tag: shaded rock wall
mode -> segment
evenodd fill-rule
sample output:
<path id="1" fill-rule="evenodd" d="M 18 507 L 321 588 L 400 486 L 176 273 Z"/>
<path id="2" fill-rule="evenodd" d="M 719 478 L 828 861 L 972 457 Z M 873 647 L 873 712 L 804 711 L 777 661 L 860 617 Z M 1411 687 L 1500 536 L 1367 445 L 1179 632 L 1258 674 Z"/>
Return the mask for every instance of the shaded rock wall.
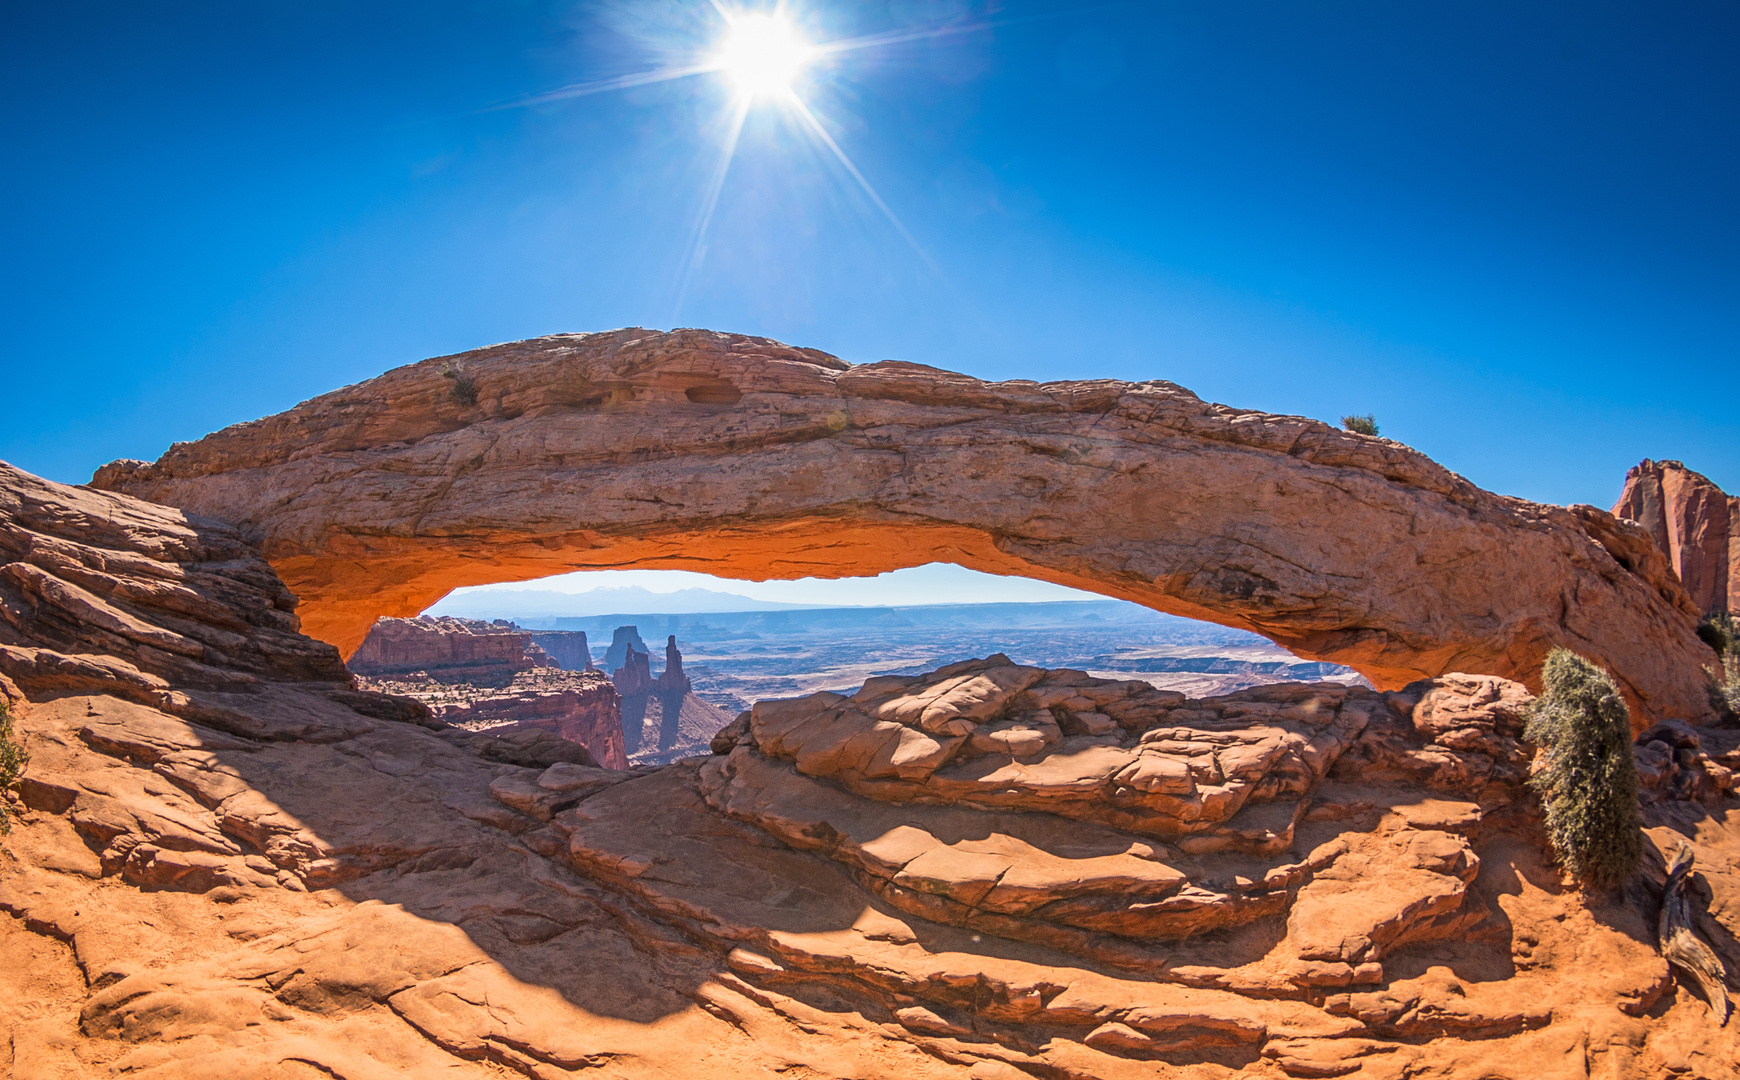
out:
<path id="1" fill-rule="evenodd" d="M 554 663 L 566 670 L 585 671 L 596 669 L 591 655 L 586 633 L 582 631 L 553 631 L 549 632 L 535 632 L 531 634 L 533 642 L 543 649 Z"/>
<path id="2" fill-rule="evenodd" d="M 625 663 L 611 671 L 611 677 L 619 693 L 626 697 L 643 696 L 652 692 L 658 685 L 650 670 L 650 658 L 648 653 L 631 648 L 625 652 Z"/>
<path id="3" fill-rule="evenodd" d="M 612 678 L 622 697 L 622 721 L 628 755 L 635 760 L 672 760 L 684 752 L 699 749 L 731 716 L 693 695 L 691 680 L 685 675 L 675 635 L 668 635 L 664 669 L 656 678 L 650 674 L 650 656 L 635 645 L 641 640 L 635 627 L 627 626 L 618 629 L 612 651 L 620 643 L 626 662 L 613 672 Z M 648 746 L 645 733 L 649 726 L 653 732 L 653 742 Z"/>
<path id="4" fill-rule="evenodd" d="M 100 470 L 93 483 L 234 523 L 257 542 L 299 599 L 310 632 L 352 651 L 378 614 L 413 615 L 455 587 L 601 567 L 680 568 L 756 578 L 870 574 L 935 561 L 1047 580 L 1263 634 L 1302 657 L 1349 665 L 1387 689 L 1456 669 L 1530 680 L 1551 647 L 1563 644 L 1613 669 L 1643 722 L 1707 712 L 1694 606 L 1645 531 L 1592 507 L 1554 508 L 1485 492 L 1405 446 L 1310 420 L 1213 405 L 1166 381 L 990 382 L 903 361 L 858 365 L 762 339 L 699 331 L 634 330 L 549 337 L 425 361 L 172 449 L 156 463 L 117 462 Z M 478 388 L 475 405 L 454 398 L 441 366 L 460 365 Z"/>
<path id="5" fill-rule="evenodd" d="M 1658 462 L 1646 460 L 1628 471 L 1625 486 L 1611 513 L 1641 523 L 1668 558 L 1699 612 L 1740 611 L 1740 545 L 1733 542 L 1740 533 L 1740 500 L 1729 496 L 1709 479 L 1672 460 Z"/>
<path id="6" fill-rule="evenodd" d="M 630 650 L 646 655 L 651 651 L 639 634 L 637 626 L 627 625 L 617 627 L 613 633 L 612 642 L 606 651 L 602 666 L 603 671 L 614 674 L 617 669 L 627 665 Z"/>

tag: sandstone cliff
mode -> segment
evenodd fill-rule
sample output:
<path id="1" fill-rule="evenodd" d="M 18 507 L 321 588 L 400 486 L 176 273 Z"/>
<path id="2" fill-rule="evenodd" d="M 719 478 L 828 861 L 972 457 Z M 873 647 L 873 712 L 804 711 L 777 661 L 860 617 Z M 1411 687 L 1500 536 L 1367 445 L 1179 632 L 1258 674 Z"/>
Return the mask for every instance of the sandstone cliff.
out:
<path id="1" fill-rule="evenodd" d="M 1625 488 L 1611 513 L 1641 523 L 1665 554 L 1700 612 L 1740 612 L 1740 545 L 1734 542 L 1740 534 L 1740 500 L 1727 495 L 1709 479 L 1675 461 L 1644 461 L 1627 473 Z"/>
<path id="2" fill-rule="evenodd" d="M 717 756 L 660 769 L 610 773 L 575 760 L 575 746 L 541 731 L 494 739 L 439 724 L 414 702 L 351 690 L 334 649 L 296 633 L 293 597 L 232 529 L 129 498 L 55 485 L 0 466 L 0 686 L 31 754 L 0 873 L 0 1071 L 22 1077 L 248 1080 L 595 1076 L 943 1080 L 1307 1077 L 1638 1078 L 1733 1075 L 1740 1025 L 1717 1026 L 1651 947 L 1663 848 L 1690 839 L 1711 902 L 1695 916 L 1729 968 L 1740 959 L 1740 848 L 1731 731 L 1668 726 L 1649 735 L 1651 863 L 1617 896 L 1568 893 L 1543 853 L 1517 732 L 1527 690 L 1491 676 L 1447 676 L 1391 694 L 1327 684 L 1274 686 L 1207 700 L 991 658 L 796 701 L 764 702 L 719 735 Z"/>
<path id="3" fill-rule="evenodd" d="M 1403 445 L 1310 421 L 1209 404 L 1170 382 L 987 382 L 921 365 L 893 361 L 855 367 L 823 353 L 725 333 L 629 330 L 548 337 L 415 364 L 171 450 L 155 464 L 122 461 L 101 469 L 92 483 L 233 523 L 257 543 L 297 597 L 309 632 L 352 651 L 378 615 L 415 615 L 454 587 L 593 568 L 680 568 L 756 578 L 868 574 L 935 561 L 1039 578 L 1261 633 L 1302 657 L 1349 665 L 1385 689 L 1456 669 L 1530 680 L 1550 647 L 1563 644 L 1613 669 L 1641 721 L 1707 712 L 1695 608 L 1646 532 L 1593 507 L 1548 507 L 1485 492 Z M 474 404 L 456 399 L 440 369 L 448 362 L 465 368 L 478 390 Z"/>
<path id="4" fill-rule="evenodd" d="M 534 659 L 528 652 L 532 635 L 513 626 L 460 618 L 426 616 L 408 619 L 384 618 L 377 621 L 347 664 L 353 672 L 377 678 L 426 671 L 444 683 L 466 681 L 484 685 L 505 685 L 517 673 L 534 667 Z"/>
<path id="5" fill-rule="evenodd" d="M 544 631 L 531 634 L 533 643 L 542 648 L 554 663 L 565 670 L 578 671 L 596 670 L 591 654 L 586 633 L 582 631 Z"/>
<path id="6" fill-rule="evenodd" d="M 443 617 L 379 620 L 348 665 L 365 688 L 410 698 L 425 704 L 439 721 L 498 737 L 537 728 L 586 747 L 589 763 L 622 770 L 630 767 L 624 746 L 621 699 L 611 681 L 595 670 L 564 671 L 527 632 L 510 623 Z M 560 646 L 572 650 L 571 635 L 561 635 Z M 585 634 L 579 634 L 578 650 L 585 654 Z"/>
<path id="7" fill-rule="evenodd" d="M 432 678 L 424 672 L 381 678 L 358 676 L 360 688 L 409 698 L 424 704 L 436 720 L 465 730 L 483 732 L 499 739 L 535 729 L 548 732 L 585 749 L 584 764 L 598 764 L 610 769 L 626 769 L 631 766 L 625 750 L 622 701 L 611 681 L 598 671 L 572 672 L 541 665 L 518 673 L 503 686 L 479 686 L 467 683 L 455 684 Z"/>

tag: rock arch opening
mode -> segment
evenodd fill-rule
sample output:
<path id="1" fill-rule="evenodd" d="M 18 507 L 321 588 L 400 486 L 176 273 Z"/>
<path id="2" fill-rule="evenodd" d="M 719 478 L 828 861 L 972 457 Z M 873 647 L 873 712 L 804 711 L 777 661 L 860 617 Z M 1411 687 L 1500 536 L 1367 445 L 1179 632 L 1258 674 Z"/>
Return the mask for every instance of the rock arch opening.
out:
<path id="1" fill-rule="evenodd" d="M 513 586 L 460 589 L 422 612 L 429 617 L 455 617 L 523 628 L 565 668 L 596 667 L 614 676 L 630 649 L 649 656 L 655 670 L 664 664 L 667 639 L 675 638 L 689 667 L 720 706 L 738 711 L 758 699 L 854 688 L 869 676 L 909 674 L 999 652 L 1022 664 L 1141 679 L 1201 696 L 1273 682 L 1324 678 L 1352 682 L 1362 679 L 1348 667 L 1297 658 L 1260 635 L 1166 614 L 1101 595 L 933 564 L 872 577 L 753 583 L 680 572 L 582 572 Z"/>
<path id="2" fill-rule="evenodd" d="M 1263 635 L 1301 658 L 1350 666 L 1384 689 L 1455 670 L 1531 680 L 1551 646 L 1567 645 L 1614 670 L 1641 720 L 1707 712 L 1695 609 L 1645 531 L 1591 507 L 1548 507 L 1488 493 L 1397 442 L 1335 430 L 1319 422 L 1215 406 L 1168 382 L 988 382 L 912 363 L 850 364 L 817 351 L 708 331 L 635 330 L 542 338 L 411 365 L 171 451 L 156 463 L 119 462 L 100 470 L 93 483 L 241 525 L 300 599 L 304 629 L 352 653 L 379 615 L 414 615 L 457 587 L 601 568 L 689 569 L 748 579 L 865 575 L 934 562 L 1048 581 Z M 475 384 L 476 401 L 456 400 L 439 371 L 459 363 Z"/>
<path id="3" fill-rule="evenodd" d="M 481 730 L 529 723 L 581 742 L 607 764 L 659 764 L 706 752 L 715 734 L 759 700 L 798 698 L 818 692 L 853 693 L 869 678 L 904 677 L 998 654 L 1029 667 L 1079 670 L 1094 678 L 1140 682 L 1200 699 L 1279 682 L 1320 681 L 1367 685 L 1352 669 L 1295 657 L 1259 636 L 1088 593 L 937 564 L 868 578 L 752 583 L 676 571 L 581 572 L 508 587 L 459 589 L 411 620 L 382 618 L 349 661 L 365 687 L 421 699 L 444 721 Z M 613 687 L 621 718 L 621 736 L 609 722 Z"/>

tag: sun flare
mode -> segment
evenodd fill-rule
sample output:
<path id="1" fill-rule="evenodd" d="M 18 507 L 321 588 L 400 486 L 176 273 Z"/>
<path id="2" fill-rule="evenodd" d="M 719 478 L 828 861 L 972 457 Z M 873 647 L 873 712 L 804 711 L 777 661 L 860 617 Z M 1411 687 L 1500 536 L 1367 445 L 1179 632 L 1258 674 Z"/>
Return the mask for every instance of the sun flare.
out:
<path id="1" fill-rule="evenodd" d="M 820 64 L 831 72 L 843 57 L 857 52 L 984 31 L 993 24 L 984 20 L 958 18 L 927 26 L 915 26 L 859 36 L 811 41 L 803 35 L 785 7 L 795 0 L 778 0 L 772 11 L 748 12 L 737 6 L 741 0 L 710 0 L 709 5 L 720 19 L 722 33 L 693 52 L 682 49 L 660 49 L 667 56 L 664 66 L 570 85 L 530 96 L 497 108 L 529 107 L 698 77 L 716 77 L 730 83 L 735 92 L 729 96 L 715 126 L 720 136 L 717 159 L 708 173 L 695 216 L 689 252 L 679 277 L 670 322 L 675 323 L 706 250 L 706 239 L 748 118 L 762 104 L 776 107 L 768 111 L 830 155 L 879 214 L 939 278 L 942 272 L 830 131 L 828 112 L 806 99 L 828 90 L 827 80 L 799 81 L 807 69 Z"/>
<path id="2" fill-rule="evenodd" d="M 776 15 L 748 14 L 734 18 L 719 58 L 720 67 L 746 96 L 757 97 L 785 94 L 792 82 L 814 56 L 814 50 L 796 31 L 789 21 Z"/>

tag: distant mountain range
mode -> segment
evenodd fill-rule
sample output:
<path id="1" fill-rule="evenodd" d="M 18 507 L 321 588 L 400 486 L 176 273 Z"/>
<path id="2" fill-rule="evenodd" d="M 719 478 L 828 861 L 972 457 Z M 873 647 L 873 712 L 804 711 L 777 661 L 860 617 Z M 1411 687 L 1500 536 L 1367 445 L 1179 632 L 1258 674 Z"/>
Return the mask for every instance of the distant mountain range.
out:
<path id="1" fill-rule="evenodd" d="M 960 622 L 977 625 L 987 620 L 1011 619 L 1024 624 L 1036 618 L 1045 626 L 1058 622 L 1172 619 L 1129 602 L 1108 599 L 888 605 L 797 604 L 759 600 L 738 594 L 700 588 L 657 593 L 638 586 L 571 592 L 543 589 L 488 589 L 448 596 L 427 610 L 424 614 L 483 619 L 506 619 L 543 629 L 581 629 L 581 622 L 615 617 L 776 613 L 789 611 L 806 626 L 884 624 L 908 611 L 928 625 Z M 773 616 L 780 621 L 769 626 L 786 626 L 784 616 Z"/>
<path id="2" fill-rule="evenodd" d="M 662 593 L 635 586 L 568 592 L 543 589 L 493 589 L 448 596 L 428 610 L 427 614 L 472 618 L 507 619 L 592 616 L 619 613 L 654 614 L 685 614 L 810 609 L 820 605 L 802 605 L 758 600 L 737 594 L 697 588 Z"/>

